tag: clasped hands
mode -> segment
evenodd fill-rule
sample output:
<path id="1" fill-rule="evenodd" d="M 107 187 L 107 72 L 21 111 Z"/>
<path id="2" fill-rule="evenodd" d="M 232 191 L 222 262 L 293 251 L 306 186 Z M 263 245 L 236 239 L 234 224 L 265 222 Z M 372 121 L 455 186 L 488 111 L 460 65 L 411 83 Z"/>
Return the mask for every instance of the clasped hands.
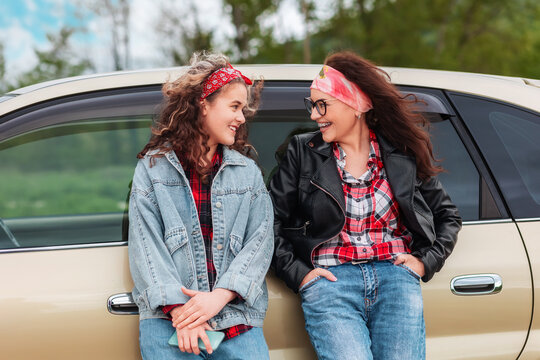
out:
<path id="1" fill-rule="evenodd" d="M 207 353 L 211 354 L 213 350 L 207 335 L 204 330 L 212 330 L 207 321 L 220 312 L 223 307 L 237 296 L 234 292 L 221 288 L 217 288 L 210 292 L 205 292 L 187 289 L 182 287 L 181 291 L 191 298 L 188 302 L 171 310 L 172 324 L 177 330 L 179 349 L 184 352 L 199 354 L 198 339 L 200 338 L 205 345 Z"/>

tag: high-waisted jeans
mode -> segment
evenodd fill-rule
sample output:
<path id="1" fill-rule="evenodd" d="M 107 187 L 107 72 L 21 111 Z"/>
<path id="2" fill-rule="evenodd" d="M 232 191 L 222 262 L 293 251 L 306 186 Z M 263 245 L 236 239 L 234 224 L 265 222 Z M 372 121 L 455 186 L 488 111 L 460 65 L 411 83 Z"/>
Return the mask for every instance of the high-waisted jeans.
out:
<path id="1" fill-rule="evenodd" d="M 425 360 L 425 328 L 423 314 L 423 305 L 419 276 L 410 269 L 402 265 L 394 265 L 390 260 L 360 264 L 349 263 L 327 268 L 338 278 L 336 282 L 329 281 L 325 278 L 315 278 L 300 289 L 302 303 L 306 324 L 306 328 L 319 359 L 376 360 Z"/>

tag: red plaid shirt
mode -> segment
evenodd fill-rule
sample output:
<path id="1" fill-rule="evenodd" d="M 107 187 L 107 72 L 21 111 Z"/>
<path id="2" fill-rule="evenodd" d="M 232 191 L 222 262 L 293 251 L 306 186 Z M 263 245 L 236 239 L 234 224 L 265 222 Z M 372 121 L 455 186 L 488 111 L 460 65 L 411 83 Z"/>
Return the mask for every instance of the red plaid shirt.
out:
<path id="1" fill-rule="evenodd" d="M 177 156 L 181 163 L 191 188 L 197 209 L 198 215 L 205 246 L 207 269 L 209 285 L 211 291 L 214 287 L 217 274 L 213 261 L 212 246 L 213 229 L 211 205 L 211 184 L 221 165 L 222 161 L 222 147 L 219 146 L 212 159 L 212 168 L 209 176 L 209 180 L 207 184 L 203 183 L 200 178 L 194 167 L 189 164 L 180 153 L 177 152 Z M 224 330 L 225 335 L 225 339 L 229 339 L 246 332 L 252 328 L 251 326 L 240 324 Z M 161 309 L 167 314 L 179 304 L 165 306 Z"/>
<path id="2" fill-rule="evenodd" d="M 398 205 L 391 190 L 380 155 L 379 146 L 375 134 L 370 130 L 370 152 L 367 164 L 368 170 L 357 179 L 345 170 L 346 154 L 338 144 L 334 143 L 333 147 L 339 173 L 342 179 L 342 184 L 345 196 L 345 209 L 346 221 L 344 227 L 339 235 L 322 244 L 314 251 L 313 260 L 314 264 L 321 266 L 333 266 L 352 261 L 377 260 L 394 259 L 398 254 L 410 253 L 409 245 L 411 238 L 411 234 L 400 221 Z"/>

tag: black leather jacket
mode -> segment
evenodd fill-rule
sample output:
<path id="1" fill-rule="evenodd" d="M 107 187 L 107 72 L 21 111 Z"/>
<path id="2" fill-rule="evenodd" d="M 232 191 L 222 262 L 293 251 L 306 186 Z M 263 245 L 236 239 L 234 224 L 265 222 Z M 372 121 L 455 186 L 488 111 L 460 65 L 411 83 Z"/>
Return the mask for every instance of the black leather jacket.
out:
<path id="1" fill-rule="evenodd" d="M 291 140 L 277 172 L 271 180 L 270 189 L 275 215 L 275 250 L 272 264 L 277 276 L 283 279 L 290 288 L 296 291 L 306 274 L 314 268 L 312 261 L 312 252 L 319 245 L 340 233 L 345 223 L 345 200 L 340 178 L 331 145 L 322 141 L 322 134 L 318 131 L 295 136 Z M 419 258 L 425 266 L 425 276 L 421 279 L 428 282 L 442 267 L 445 260 L 453 250 L 461 224 L 460 214 L 436 177 L 423 181 L 419 180 L 416 175 L 416 164 L 414 158 L 400 152 L 379 135 L 378 140 L 382 158 L 391 188 L 398 203 L 403 223 L 412 234 L 411 250 L 413 255 Z"/>

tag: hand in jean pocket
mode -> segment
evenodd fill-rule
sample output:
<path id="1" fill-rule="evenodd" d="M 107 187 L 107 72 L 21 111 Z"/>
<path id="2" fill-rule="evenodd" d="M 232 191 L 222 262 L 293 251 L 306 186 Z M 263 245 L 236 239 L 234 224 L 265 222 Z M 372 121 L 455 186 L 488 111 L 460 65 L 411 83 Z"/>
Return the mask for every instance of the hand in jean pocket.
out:
<path id="1" fill-rule="evenodd" d="M 425 274 L 425 270 L 424 265 L 421 260 L 414 256 L 409 254 L 401 254 L 396 257 L 396 258 L 394 262 L 394 265 L 404 265 L 408 267 L 416 273 L 422 278 Z"/>

